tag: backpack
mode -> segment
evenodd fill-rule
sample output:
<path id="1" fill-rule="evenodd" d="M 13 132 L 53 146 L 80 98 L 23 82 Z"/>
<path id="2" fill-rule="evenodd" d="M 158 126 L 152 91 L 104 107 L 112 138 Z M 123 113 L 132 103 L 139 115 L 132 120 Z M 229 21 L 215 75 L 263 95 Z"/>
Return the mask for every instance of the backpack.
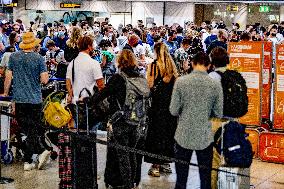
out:
<path id="1" fill-rule="evenodd" d="M 66 78 L 67 68 L 69 66 L 61 62 L 59 62 L 57 66 L 55 77 L 56 75 L 56 78 L 63 78 L 65 79 Z M 56 59 L 56 58 L 62 50 L 60 49 L 58 49 L 55 53 L 53 58 Z M 50 55 L 51 57 L 52 59 L 52 55 Z"/>
<path id="2" fill-rule="evenodd" d="M 238 118 L 239 118 L 245 115 L 248 111 L 248 102 L 247 89 L 246 82 L 242 75 L 236 71 L 232 70 L 227 70 L 223 73 L 218 71 L 217 72 L 221 77 L 221 82 L 223 90 L 224 99 L 223 114 L 225 117 Z"/>
<path id="3" fill-rule="evenodd" d="M 214 137 L 214 142 L 216 149 L 220 155 L 223 151 L 223 155 L 225 159 L 225 166 L 232 167 L 249 168 L 252 163 L 253 155 L 252 146 L 249 140 L 247 139 L 248 135 L 245 131 L 246 126 L 239 123 L 235 121 L 230 121 L 230 122 L 224 125 L 223 128 L 223 136 L 222 133 L 222 127 L 218 129 Z M 223 146 L 222 144 L 223 141 Z"/>
<path id="4" fill-rule="evenodd" d="M 148 117 L 148 113 L 150 106 L 150 89 L 148 85 L 147 80 L 143 77 L 135 77 L 131 78 L 126 75 L 123 71 L 120 75 L 123 77 L 126 82 L 126 96 L 124 105 L 122 106 L 118 103 L 119 109 L 120 107 L 120 112 L 122 112 L 122 118 L 123 116 L 125 122 L 131 125 L 136 126 L 143 126 L 147 125 Z"/>
<path id="5" fill-rule="evenodd" d="M 73 48 L 67 45 L 66 46 L 66 47 L 64 51 L 64 57 L 67 62 L 71 62 L 73 60 L 78 56 L 79 52 L 79 51 L 78 47 Z"/>
<path id="6" fill-rule="evenodd" d="M 62 98 L 66 97 L 64 92 L 53 92 L 47 97 L 44 103 L 44 109 L 43 107 L 44 116 L 44 120 L 52 126 L 57 128 L 61 128 L 67 125 L 71 120 L 72 116 L 70 111 L 67 107 L 67 109 L 61 104 Z"/>

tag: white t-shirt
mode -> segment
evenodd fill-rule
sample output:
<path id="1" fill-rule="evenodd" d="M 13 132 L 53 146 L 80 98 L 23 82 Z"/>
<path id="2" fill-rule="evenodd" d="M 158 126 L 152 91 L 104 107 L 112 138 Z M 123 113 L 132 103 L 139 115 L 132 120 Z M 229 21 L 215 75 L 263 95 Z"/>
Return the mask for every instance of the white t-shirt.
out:
<path id="1" fill-rule="evenodd" d="M 74 99 L 73 97 L 73 102 L 77 101 L 79 97 L 79 93 L 81 92 L 83 88 L 87 88 L 93 95 L 93 87 L 96 86 L 96 81 L 103 78 L 102 71 L 99 62 L 91 58 L 88 54 L 80 52 L 76 59 L 74 61 L 74 83 L 72 83 L 72 76 L 73 60 L 68 66 L 67 71 L 66 78 L 71 80 L 73 91 Z M 83 92 L 82 97 L 86 97 L 89 95 L 85 92 Z"/>
<path id="2" fill-rule="evenodd" d="M 133 48 L 133 51 L 137 58 L 138 62 L 142 62 L 141 58 L 140 60 L 141 55 L 145 55 L 146 53 L 146 51 L 145 46 L 144 46 L 140 44 L 137 45 L 137 46 Z M 141 74 L 146 75 L 146 68 L 142 66 L 138 66 L 139 69 Z M 143 61 L 144 63 L 146 62 L 144 61 Z"/>
<path id="3" fill-rule="evenodd" d="M 276 60 L 276 45 L 280 43 L 284 40 L 282 34 L 277 33 L 276 37 L 272 38 L 268 37 L 270 38 L 267 39 L 273 43 L 273 59 Z"/>

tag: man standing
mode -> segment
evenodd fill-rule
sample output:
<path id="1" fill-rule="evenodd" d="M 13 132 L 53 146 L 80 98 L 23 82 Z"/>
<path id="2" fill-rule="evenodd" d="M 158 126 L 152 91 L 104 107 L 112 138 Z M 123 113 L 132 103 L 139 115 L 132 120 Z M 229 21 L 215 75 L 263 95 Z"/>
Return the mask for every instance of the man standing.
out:
<path id="1" fill-rule="evenodd" d="M 101 68 L 99 62 L 91 58 L 90 54 L 93 50 L 93 40 L 90 36 L 79 37 L 78 43 L 78 47 L 80 51 L 79 55 L 68 65 L 66 77 L 66 85 L 68 92 L 68 103 L 75 102 L 79 100 L 79 95 L 82 89 L 87 88 L 92 94 L 94 86 L 97 86 L 100 90 L 104 88 L 104 80 Z M 85 92 L 82 97 L 86 97 L 87 95 Z"/>
<path id="2" fill-rule="evenodd" d="M 175 52 L 178 48 L 178 43 L 176 41 L 177 33 L 174 31 L 170 31 L 168 34 L 168 40 L 164 40 L 164 43 L 167 45 L 171 56 L 174 58 L 174 54 Z"/>
<path id="3" fill-rule="evenodd" d="M 40 40 L 35 38 L 34 34 L 31 32 L 23 33 L 23 40 L 20 44 L 21 51 L 16 52 L 11 55 L 8 64 L 8 69 L 6 73 L 4 92 L 4 96 L 7 96 L 11 85 L 11 81 L 13 76 L 13 100 L 15 103 L 16 115 L 18 122 L 22 129 L 24 134 L 27 136 L 26 141 L 27 146 L 24 150 L 24 170 L 29 171 L 35 168 L 35 164 L 32 158 L 33 154 L 38 154 L 42 152 L 39 142 L 39 138 L 44 135 L 44 131 L 41 127 L 41 116 L 42 104 L 41 83 L 45 85 L 48 81 L 48 75 L 44 60 L 38 53 L 34 52 L 34 48 L 40 43 Z M 38 168 L 42 169 L 51 155 L 49 151 L 44 151 L 39 157 L 39 163 Z"/>
<path id="4" fill-rule="evenodd" d="M 190 162 L 191 157 L 194 149 L 196 151 L 199 168 L 200 179 L 201 185 L 201 189 L 211 189 L 211 173 L 213 150 L 213 134 L 210 119 L 214 117 L 222 118 L 223 109 L 223 96 L 221 84 L 211 79 L 207 73 L 210 63 L 209 57 L 203 52 L 198 52 L 193 59 L 193 71 L 191 74 L 178 78 L 175 84 L 170 105 L 170 111 L 172 115 L 180 117 L 175 135 L 176 145 L 175 157 L 180 160 Z M 181 163 L 176 163 L 177 180 L 175 189 L 186 189 L 189 166 Z"/>

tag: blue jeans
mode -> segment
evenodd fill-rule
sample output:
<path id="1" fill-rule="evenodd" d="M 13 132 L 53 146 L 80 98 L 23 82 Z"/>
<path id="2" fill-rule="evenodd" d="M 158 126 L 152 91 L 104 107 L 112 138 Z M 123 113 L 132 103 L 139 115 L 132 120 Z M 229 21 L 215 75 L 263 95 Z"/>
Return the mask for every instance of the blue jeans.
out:
<path id="1" fill-rule="evenodd" d="M 211 173 L 213 154 L 213 146 L 212 144 L 203 150 L 196 150 L 197 159 L 198 161 L 200 180 L 200 188 L 203 189 L 211 189 Z M 189 167 L 189 165 L 187 165 L 179 163 L 175 163 L 177 178 L 175 189 L 186 189 L 188 177 Z M 183 148 L 178 144 L 176 142 L 175 149 L 175 158 L 181 160 L 185 161 L 190 162 L 192 156 L 193 150 Z"/>

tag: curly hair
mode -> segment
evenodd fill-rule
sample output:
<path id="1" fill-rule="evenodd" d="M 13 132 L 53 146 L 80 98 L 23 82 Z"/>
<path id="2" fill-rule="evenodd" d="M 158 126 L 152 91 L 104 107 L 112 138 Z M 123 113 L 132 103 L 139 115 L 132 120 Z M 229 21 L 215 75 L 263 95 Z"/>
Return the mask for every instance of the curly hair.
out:
<path id="1" fill-rule="evenodd" d="M 136 69 L 134 68 L 138 67 L 138 63 L 135 55 L 132 51 L 125 49 L 124 50 L 123 49 L 117 59 L 117 64 L 118 68 L 122 70 L 127 69 Z"/>
<path id="2" fill-rule="evenodd" d="M 76 26 L 72 27 L 72 28 L 70 40 L 69 38 L 66 43 L 67 43 L 68 46 L 74 48 L 76 47 L 78 43 L 78 39 L 82 36 L 81 28 L 80 28 Z"/>
<path id="3" fill-rule="evenodd" d="M 110 47 L 112 46 L 111 41 L 106 39 L 105 39 L 101 40 L 101 42 L 99 44 L 100 49 L 101 48 L 105 48 Z"/>

